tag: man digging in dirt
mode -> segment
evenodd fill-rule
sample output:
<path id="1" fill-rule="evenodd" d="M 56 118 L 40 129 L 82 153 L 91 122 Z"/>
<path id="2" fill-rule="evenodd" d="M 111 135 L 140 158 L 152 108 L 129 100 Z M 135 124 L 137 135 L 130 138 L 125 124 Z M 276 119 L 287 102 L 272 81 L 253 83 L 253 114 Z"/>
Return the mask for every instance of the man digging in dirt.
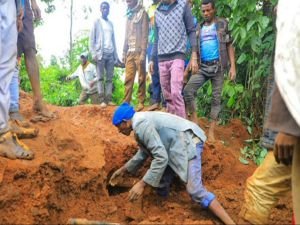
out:
<path id="1" fill-rule="evenodd" d="M 34 155 L 24 144 L 19 141 L 15 134 L 11 132 L 8 122 L 9 117 L 8 113 L 9 109 L 10 101 L 9 85 L 14 72 L 15 64 L 16 66 L 17 42 L 17 23 L 18 25 L 18 31 L 22 26 L 22 8 L 18 8 L 21 1 L 2 0 L 0 3 L 0 24 L 1 28 L 0 37 L 1 40 L 0 45 L 0 156 L 7 157 L 13 159 L 19 158 L 20 159 L 32 159 Z M 21 9 L 17 15 L 16 8 Z"/>
<path id="2" fill-rule="evenodd" d="M 135 201 L 142 197 L 145 186 L 149 185 L 156 188 L 159 195 L 166 196 L 168 195 L 171 183 L 175 175 L 179 176 L 182 181 L 186 184 L 186 188 L 192 199 L 201 206 L 210 210 L 226 224 L 234 224 L 234 222 L 219 203 L 214 194 L 206 190 L 202 183 L 201 155 L 206 137 L 203 131 L 194 123 L 187 120 L 171 114 L 162 112 L 135 112 L 132 106 L 125 102 L 117 108 L 113 116 L 113 123 L 119 130 L 123 134 L 129 136 L 132 130 L 134 132 L 136 141 L 138 142 L 140 148 L 133 158 L 113 174 L 110 180 L 110 185 L 114 186 L 118 184 L 118 179 L 123 176 L 126 172 L 133 173 L 138 170 L 149 156 L 153 158 L 150 167 L 142 179 L 133 186 L 129 193 L 128 200 Z"/>

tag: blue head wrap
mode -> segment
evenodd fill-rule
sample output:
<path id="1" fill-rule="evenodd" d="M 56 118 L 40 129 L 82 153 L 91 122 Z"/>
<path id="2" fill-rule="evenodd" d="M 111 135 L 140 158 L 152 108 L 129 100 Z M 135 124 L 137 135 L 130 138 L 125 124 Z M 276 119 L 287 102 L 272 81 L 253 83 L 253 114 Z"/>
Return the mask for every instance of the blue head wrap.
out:
<path id="1" fill-rule="evenodd" d="M 116 126 L 117 126 L 123 122 L 123 120 L 130 120 L 133 116 L 135 113 L 135 111 L 133 107 L 129 104 L 125 102 L 126 103 L 122 103 L 115 111 L 113 116 L 112 123 Z"/>

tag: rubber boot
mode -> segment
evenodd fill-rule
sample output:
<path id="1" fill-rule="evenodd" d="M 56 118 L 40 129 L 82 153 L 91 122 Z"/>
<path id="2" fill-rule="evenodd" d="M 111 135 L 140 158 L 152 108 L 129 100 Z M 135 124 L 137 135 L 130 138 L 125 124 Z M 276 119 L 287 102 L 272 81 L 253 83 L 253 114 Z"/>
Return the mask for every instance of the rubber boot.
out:
<path id="1" fill-rule="evenodd" d="M 0 156 L 6 157 L 10 159 L 25 159 L 30 160 L 34 158 L 34 153 L 23 143 L 18 140 L 17 136 L 10 131 L 5 133 L 0 136 Z"/>

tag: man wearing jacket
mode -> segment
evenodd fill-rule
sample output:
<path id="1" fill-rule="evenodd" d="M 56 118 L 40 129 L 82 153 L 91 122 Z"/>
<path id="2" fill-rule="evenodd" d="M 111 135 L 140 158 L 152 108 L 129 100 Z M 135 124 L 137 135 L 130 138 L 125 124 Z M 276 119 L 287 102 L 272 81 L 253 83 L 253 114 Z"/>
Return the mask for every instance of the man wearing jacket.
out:
<path id="1" fill-rule="evenodd" d="M 85 103 L 90 97 L 92 104 L 98 104 L 100 103 L 99 98 L 99 96 L 97 92 L 97 84 L 96 86 L 97 81 L 96 68 L 93 64 L 88 61 L 88 54 L 86 53 L 82 53 L 80 57 L 81 63 L 74 73 L 66 77 L 66 80 L 69 81 L 78 78 L 82 87 L 82 91 L 80 95 L 79 102 L 80 105 Z"/>
<path id="2" fill-rule="evenodd" d="M 198 71 L 197 56 L 196 30 L 194 25 L 192 12 L 188 2 L 184 0 L 162 0 L 155 13 L 155 26 L 156 34 L 155 41 L 152 53 L 152 60 L 149 66 L 151 74 L 152 72 L 153 74 L 156 57 L 158 56 L 160 79 L 163 95 L 167 103 L 167 112 L 186 118 L 184 101 L 182 94 L 184 71 L 184 64 L 186 49 L 187 37 L 192 45 L 191 67 L 194 72 Z"/>
<path id="3" fill-rule="evenodd" d="M 115 40 L 114 28 L 112 22 L 108 18 L 110 7 L 109 2 L 103 1 L 100 6 L 102 17 L 96 20 L 93 27 L 91 31 L 90 42 L 90 49 L 93 59 L 96 63 L 98 83 L 97 83 L 100 100 L 100 106 L 105 107 L 108 105 L 114 105 L 112 102 L 112 94 L 113 84 L 112 84 L 114 72 L 114 65 L 119 61 L 118 58 L 116 45 Z"/>
<path id="4" fill-rule="evenodd" d="M 128 8 L 127 11 L 127 17 L 125 39 L 123 51 L 123 61 L 125 64 L 125 71 L 126 75 L 125 80 L 125 95 L 124 102 L 130 103 L 132 98 L 133 88 L 136 72 L 138 72 L 138 102 L 137 111 L 141 111 L 144 107 L 145 96 L 146 92 L 146 56 L 148 39 L 148 35 L 149 25 L 148 16 L 145 10 L 142 5 L 142 1 L 138 0 L 126 0 Z"/>
<path id="5" fill-rule="evenodd" d="M 161 112 L 139 112 L 135 113 L 134 108 L 125 102 L 117 108 L 113 116 L 113 124 L 118 127 L 119 131 L 125 135 L 129 136 L 134 130 L 135 138 L 140 147 L 136 154 L 122 167 L 113 174 L 109 182 L 113 186 L 117 184 L 118 177 L 123 176 L 125 172 L 134 173 L 139 169 L 148 157 L 152 157 L 151 166 L 141 180 L 133 186 L 129 193 L 129 199 L 133 201 L 141 197 L 145 186 L 149 185 L 158 189 L 158 194 L 167 196 L 173 178 L 176 173 L 186 185 L 187 190 L 193 200 L 201 206 L 210 210 L 226 224 L 235 224 L 217 200 L 214 194 L 206 190 L 202 183 L 201 155 L 206 137 L 203 130 L 199 128 L 196 124 L 172 114 Z"/>
<path id="6" fill-rule="evenodd" d="M 215 6 L 213 0 L 202 0 L 202 11 L 204 18 L 204 22 L 201 26 L 199 34 L 200 37 L 198 41 L 199 45 L 200 61 L 200 69 L 197 74 L 193 74 L 184 89 L 184 97 L 188 116 L 190 120 L 197 122 L 195 99 L 197 91 L 206 81 L 211 80 L 212 84 L 212 97 L 210 117 L 212 121 L 209 128 L 208 140 L 213 142 L 215 140 L 214 135 L 214 129 L 221 107 L 221 94 L 223 86 L 224 76 L 224 72 L 228 69 L 229 63 L 231 67 L 229 71 L 230 79 L 234 80 L 236 75 L 235 60 L 235 56 L 231 37 L 228 28 L 228 22 L 224 19 L 215 17 Z"/>

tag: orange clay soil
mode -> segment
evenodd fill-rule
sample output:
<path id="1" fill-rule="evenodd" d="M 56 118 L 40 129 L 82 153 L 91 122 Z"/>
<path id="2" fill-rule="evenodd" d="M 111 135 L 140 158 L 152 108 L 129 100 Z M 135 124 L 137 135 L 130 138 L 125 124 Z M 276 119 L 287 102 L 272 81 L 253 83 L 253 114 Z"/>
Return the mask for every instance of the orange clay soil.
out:
<path id="1" fill-rule="evenodd" d="M 40 130 L 37 138 L 23 141 L 35 152 L 35 159 L 31 161 L 11 160 L 0 158 L 0 223 L 25 224 L 40 223 L 47 224 L 66 223 L 69 218 L 81 218 L 125 224 L 222 224 L 214 216 L 191 201 L 182 183 L 177 179 L 171 189 L 170 196 L 166 199 L 157 196 L 153 189 L 147 187 L 142 201 L 135 204 L 129 204 L 126 199 L 128 187 L 112 188 L 107 186 L 107 181 L 112 172 L 121 166 L 135 153 L 137 146 L 132 136 L 128 137 L 119 134 L 116 128 L 112 126 L 111 119 L 114 107 L 102 109 L 98 106 L 87 105 L 67 108 L 48 105 L 50 109 L 57 112 L 59 118 L 45 123 L 41 122 L 32 125 Z M 239 162 L 240 149 L 249 137 L 240 120 L 232 120 L 227 126 L 217 126 L 216 134 L 217 142 L 214 146 L 206 144 L 203 156 L 203 181 L 208 190 L 216 194 L 220 202 L 236 222 L 243 200 L 243 192 L 246 180 L 255 170 L 255 165 L 244 165 Z M 291 222 L 291 199 L 290 194 L 277 204 L 272 212 L 271 219 L 271 224 L 287 224 Z M 21 111 L 28 120 L 32 117 L 32 101 L 29 95 L 21 93 Z M 207 120 L 201 120 L 200 125 L 206 131 Z M 135 177 L 140 178 L 146 169 L 147 164 Z M 130 184 L 134 177 L 125 180 Z"/>

